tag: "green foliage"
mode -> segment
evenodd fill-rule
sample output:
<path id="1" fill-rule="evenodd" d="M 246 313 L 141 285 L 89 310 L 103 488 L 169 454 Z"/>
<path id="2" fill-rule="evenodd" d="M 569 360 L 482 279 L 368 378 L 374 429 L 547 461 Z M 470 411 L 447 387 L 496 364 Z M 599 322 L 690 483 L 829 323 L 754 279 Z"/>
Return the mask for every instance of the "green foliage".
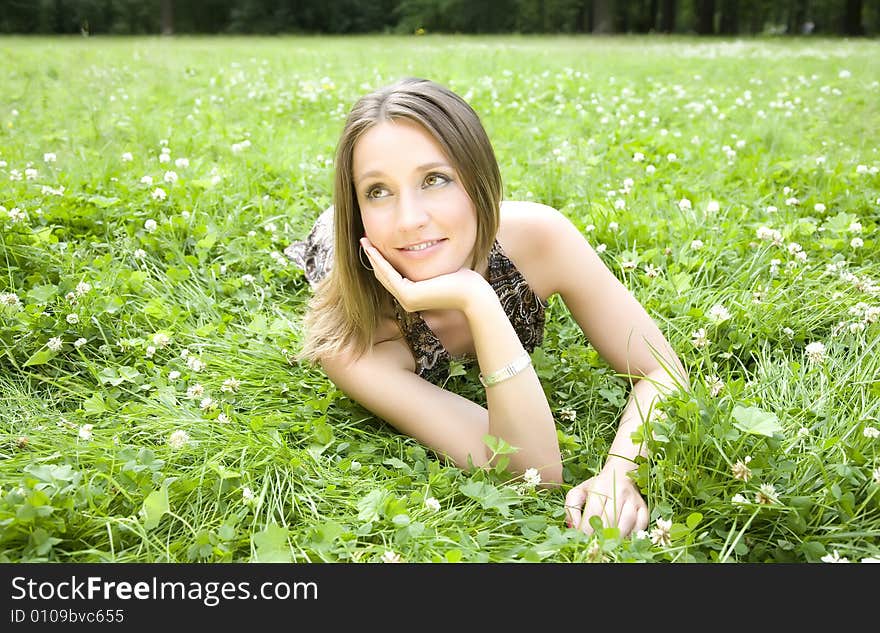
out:
<path id="1" fill-rule="evenodd" d="M 792 562 L 876 558 L 880 518 L 878 411 L 877 229 L 880 194 L 874 138 L 880 124 L 878 43 L 544 38 L 464 38 L 431 36 L 334 39 L 110 41 L 0 40 L 5 104 L 0 116 L 0 481 L 0 560 L 86 562 L 376 561 L 489 562 Z M 651 510 L 647 533 L 631 538 L 598 523 L 592 536 L 565 527 L 564 492 L 601 469 L 630 393 L 630 380 L 603 361 L 559 296 L 549 298 L 544 343 L 531 356 L 557 422 L 564 486 L 537 488 L 509 468 L 517 448 L 489 434 L 489 465 L 460 469 L 380 421 L 335 388 L 318 368 L 296 361 L 309 289 L 301 274 L 279 254 L 331 201 L 333 151 L 343 115 L 366 87 L 403 74 L 433 77 L 469 98 L 490 133 L 502 170 L 506 197 L 553 204 L 574 222 L 606 264 L 657 321 L 688 369 L 691 386 L 668 396 L 635 435 L 651 449 L 632 474 Z M 453 363 L 445 387 L 482 405 L 486 402 L 474 364 Z M 238 25 L 274 18 L 254 3 Z M 512 20 L 512 12 L 482 26 L 491 31 Z M 530 19 L 538 19 L 537 4 L 520 2 Z"/>

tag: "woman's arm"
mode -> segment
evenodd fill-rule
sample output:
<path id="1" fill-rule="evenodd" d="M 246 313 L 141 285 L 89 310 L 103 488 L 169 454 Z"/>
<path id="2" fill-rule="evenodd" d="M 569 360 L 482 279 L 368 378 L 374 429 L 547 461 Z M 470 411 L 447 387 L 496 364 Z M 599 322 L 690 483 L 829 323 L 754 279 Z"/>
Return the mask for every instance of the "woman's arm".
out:
<path id="1" fill-rule="evenodd" d="M 632 443 L 631 436 L 665 392 L 680 387 L 688 387 L 687 374 L 678 357 L 655 323 L 636 299 L 604 264 L 577 228 L 558 210 L 540 205 L 537 212 L 529 214 L 525 228 L 544 253 L 540 274 L 554 293 L 558 292 L 588 340 L 598 352 L 619 374 L 629 376 L 634 384 L 603 468 L 598 475 L 571 489 L 565 499 L 571 523 L 590 531 L 587 518 L 595 514 L 603 517 L 606 524 L 619 525 L 623 534 L 647 526 L 647 507 L 626 473 L 636 467 L 635 457 L 646 454 L 645 446 Z"/>
<path id="2" fill-rule="evenodd" d="M 466 466 L 469 457 L 475 465 L 483 466 L 490 458 L 482 438 L 487 434 L 501 438 L 519 450 L 510 456 L 511 470 L 522 473 L 529 468 L 538 468 L 544 483 L 559 484 L 562 479 L 561 457 L 552 413 L 534 369 L 529 367 L 507 380 L 487 388 L 487 409 L 475 405 L 482 413 L 468 407 L 466 413 L 462 403 L 443 390 L 402 369 L 392 371 L 371 363 L 368 357 L 362 360 L 330 360 L 325 369 L 337 385 L 350 396 L 403 432 L 452 457 L 459 466 Z M 377 278 L 408 312 L 433 309 L 461 310 L 467 319 L 482 373 L 487 375 L 495 372 L 525 352 L 491 285 L 476 272 L 466 269 L 418 282 L 405 280 L 364 237 L 364 248 L 372 263 Z"/>

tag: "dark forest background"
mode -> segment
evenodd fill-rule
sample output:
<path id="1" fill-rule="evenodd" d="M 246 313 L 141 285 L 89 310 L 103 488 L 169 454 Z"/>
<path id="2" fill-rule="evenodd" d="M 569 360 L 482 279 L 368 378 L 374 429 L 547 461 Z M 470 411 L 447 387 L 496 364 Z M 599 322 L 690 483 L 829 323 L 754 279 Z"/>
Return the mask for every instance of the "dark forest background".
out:
<path id="1" fill-rule="evenodd" d="M 32 34 L 193 34 L 422 33 L 651 33 L 715 35 L 775 35 L 874 36 L 880 32 L 880 0 L 371 0 L 89 0 L 0 0 L 0 32 Z"/>

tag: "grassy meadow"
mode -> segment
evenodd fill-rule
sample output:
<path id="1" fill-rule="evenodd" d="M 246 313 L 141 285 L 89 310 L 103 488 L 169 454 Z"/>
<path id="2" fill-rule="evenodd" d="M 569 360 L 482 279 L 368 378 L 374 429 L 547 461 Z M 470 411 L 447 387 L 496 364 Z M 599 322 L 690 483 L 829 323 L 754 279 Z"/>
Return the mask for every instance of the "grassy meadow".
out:
<path id="1" fill-rule="evenodd" d="M 0 511 L 0 561 L 115 562 L 345 561 L 350 562 L 860 562 L 880 559 L 880 264 L 876 234 L 880 211 L 880 41 L 635 38 L 379 36 L 343 38 L 0 38 Z M 544 344 L 532 355 L 558 423 L 567 486 L 554 490 L 533 487 L 500 469 L 469 473 L 448 465 L 341 394 L 318 369 L 295 362 L 309 286 L 281 253 L 331 201 L 334 147 L 346 113 L 360 94 L 409 74 L 447 84 L 473 104 L 493 140 L 509 199 L 535 200 L 563 210 L 656 320 L 688 368 L 693 389 L 670 396 L 644 434 L 652 452 L 635 473 L 652 514 L 648 531 L 623 540 L 614 528 L 588 536 L 565 526 L 563 499 L 567 488 L 595 474 L 605 458 L 630 386 L 595 353 L 557 296 L 551 299 Z M 446 387 L 482 402 L 476 367 L 454 367 Z"/>

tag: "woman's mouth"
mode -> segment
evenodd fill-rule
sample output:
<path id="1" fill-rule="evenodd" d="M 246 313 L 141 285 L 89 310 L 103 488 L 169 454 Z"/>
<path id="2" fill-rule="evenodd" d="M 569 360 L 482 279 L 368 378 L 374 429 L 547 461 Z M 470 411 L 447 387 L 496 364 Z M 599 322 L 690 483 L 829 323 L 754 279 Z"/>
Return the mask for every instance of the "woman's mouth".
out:
<path id="1" fill-rule="evenodd" d="M 441 239 L 433 240 L 429 240 L 410 245 L 399 249 L 398 250 L 409 255 L 417 255 L 433 251 L 441 244 L 446 241 L 446 237 Z"/>

